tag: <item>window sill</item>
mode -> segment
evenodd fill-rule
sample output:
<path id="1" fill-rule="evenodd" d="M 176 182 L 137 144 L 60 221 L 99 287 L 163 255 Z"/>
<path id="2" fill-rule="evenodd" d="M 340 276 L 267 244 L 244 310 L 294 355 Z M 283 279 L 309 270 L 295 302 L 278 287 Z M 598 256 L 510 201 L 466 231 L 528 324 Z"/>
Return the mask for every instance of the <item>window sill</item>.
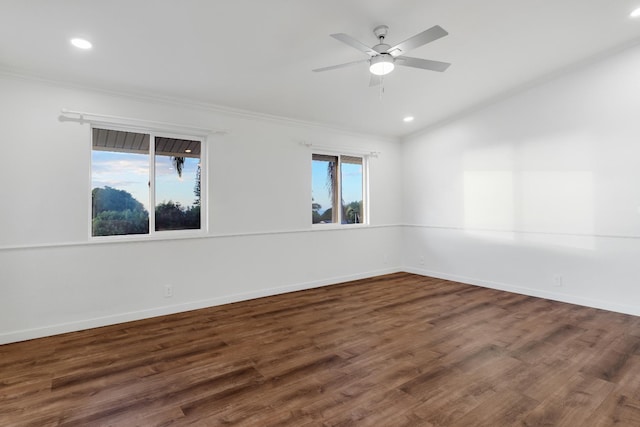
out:
<path id="1" fill-rule="evenodd" d="M 366 228 L 371 225 L 363 223 L 355 224 L 345 224 L 329 223 L 324 224 L 312 224 L 312 230 L 342 230 L 356 228 Z"/>
<path id="2" fill-rule="evenodd" d="M 153 234 L 140 234 L 122 235 L 100 236 L 89 236 L 89 243 L 126 242 L 141 242 L 152 241 L 175 240 L 206 237 L 208 234 L 203 230 L 170 230 L 157 232 Z"/>

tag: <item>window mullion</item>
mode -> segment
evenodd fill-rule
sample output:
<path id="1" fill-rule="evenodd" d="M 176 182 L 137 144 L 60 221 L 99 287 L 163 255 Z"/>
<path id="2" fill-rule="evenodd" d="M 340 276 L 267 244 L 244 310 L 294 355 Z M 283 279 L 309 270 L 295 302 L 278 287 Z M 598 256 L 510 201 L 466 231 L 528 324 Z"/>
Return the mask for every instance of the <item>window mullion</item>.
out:
<path id="1" fill-rule="evenodd" d="M 337 169 L 335 175 L 335 186 L 336 190 L 335 191 L 336 195 L 335 202 L 337 214 L 336 219 L 336 224 L 342 224 L 343 219 L 342 216 L 342 176 L 341 178 L 342 172 L 342 156 L 338 156 Z"/>
<path id="2" fill-rule="evenodd" d="M 207 147 L 201 139 L 201 149 L 199 162 L 200 166 L 200 214 L 201 228 L 208 228 L 208 219 L 206 216 L 207 211 L 205 208 L 208 204 L 206 199 L 207 191 L 207 180 L 202 180 L 202 176 L 208 176 L 208 170 L 206 170 L 207 164 Z"/>
<path id="3" fill-rule="evenodd" d="M 152 235 L 156 233 L 155 220 L 155 208 L 156 204 L 155 199 L 156 195 L 155 194 L 156 167 L 155 154 L 156 148 L 155 139 L 156 135 L 152 133 L 150 134 L 149 153 L 149 234 Z"/>
<path id="4" fill-rule="evenodd" d="M 361 216 L 362 214 L 361 223 L 369 223 L 369 166 L 368 160 L 365 156 L 362 159 L 362 193 Z"/>
<path id="5" fill-rule="evenodd" d="M 339 168 L 339 159 L 336 155 L 335 160 L 335 164 L 333 172 L 332 180 L 331 184 L 332 188 L 332 201 L 331 199 L 332 207 L 331 205 L 332 213 L 332 223 L 338 223 L 339 217 L 337 200 L 338 196 L 337 176 Z"/>

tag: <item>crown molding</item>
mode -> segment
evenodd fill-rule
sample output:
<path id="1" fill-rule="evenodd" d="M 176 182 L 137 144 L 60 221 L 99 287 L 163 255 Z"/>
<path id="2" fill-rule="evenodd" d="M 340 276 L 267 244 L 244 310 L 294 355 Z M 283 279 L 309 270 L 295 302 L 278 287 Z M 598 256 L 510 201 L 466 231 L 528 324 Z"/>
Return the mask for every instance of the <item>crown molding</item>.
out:
<path id="1" fill-rule="evenodd" d="M 307 120 L 298 119 L 266 113 L 199 101 L 193 99 L 167 96 L 138 91 L 117 89 L 109 87 L 101 87 L 58 79 L 36 73 L 0 66 L 0 77 L 10 78 L 30 82 L 34 82 L 56 87 L 86 91 L 117 97 L 163 105 L 170 105 L 182 108 L 197 109 L 238 118 L 257 120 L 271 123 L 275 123 L 304 128 L 313 128 L 361 138 L 372 138 L 378 141 L 393 143 L 400 143 L 400 137 L 391 137 L 359 132 L 346 128 L 329 124 Z"/>

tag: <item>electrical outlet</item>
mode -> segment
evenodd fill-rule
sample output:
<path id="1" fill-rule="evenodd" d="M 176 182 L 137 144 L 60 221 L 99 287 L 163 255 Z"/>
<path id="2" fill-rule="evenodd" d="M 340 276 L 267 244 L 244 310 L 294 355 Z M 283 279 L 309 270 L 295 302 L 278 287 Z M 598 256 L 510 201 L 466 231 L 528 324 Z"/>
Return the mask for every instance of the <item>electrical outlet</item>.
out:
<path id="1" fill-rule="evenodd" d="M 165 285 L 164 293 L 164 297 L 167 298 L 169 298 L 173 296 L 173 286 L 169 284 L 167 285 Z"/>
<path id="2" fill-rule="evenodd" d="M 425 260 L 424 256 L 419 256 L 419 263 L 420 265 L 424 265 L 425 264 Z"/>
<path id="3" fill-rule="evenodd" d="M 553 276 L 553 286 L 556 287 L 562 287 L 563 285 L 563 276 L 558 274 L 557 274 Z"/>

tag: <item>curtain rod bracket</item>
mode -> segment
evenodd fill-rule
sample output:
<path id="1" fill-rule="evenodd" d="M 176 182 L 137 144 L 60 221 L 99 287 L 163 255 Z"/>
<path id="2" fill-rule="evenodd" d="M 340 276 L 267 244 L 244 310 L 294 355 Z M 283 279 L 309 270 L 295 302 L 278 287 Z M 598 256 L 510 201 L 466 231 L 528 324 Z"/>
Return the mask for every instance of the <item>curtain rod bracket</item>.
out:
<path id="1" fill-rule="evenodd" d="M 299 145 L 304 147 L 316 149 L 322 151 L 348 155 L 348 154 L 369 157 L 373 157 L 378 158 L 381 153 L 380 151 L 365 150 L 361 150 L 352 148 L 345 148 L 343 149 L 339 147 L 319 145 L 306 141 L 298 141 Z"/>

